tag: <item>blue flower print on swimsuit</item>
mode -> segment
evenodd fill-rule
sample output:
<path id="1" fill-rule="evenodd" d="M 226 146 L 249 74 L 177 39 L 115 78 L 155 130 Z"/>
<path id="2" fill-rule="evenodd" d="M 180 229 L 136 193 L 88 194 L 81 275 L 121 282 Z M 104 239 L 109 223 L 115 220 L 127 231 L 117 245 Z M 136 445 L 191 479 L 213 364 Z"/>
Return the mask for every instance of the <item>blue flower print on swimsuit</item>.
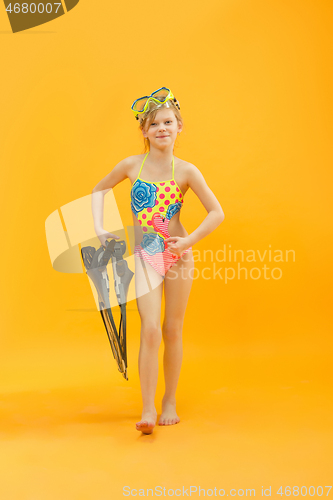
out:
<path id="1" fill-rule="evenodd" d="M 157 188 L 155 184 L 151 183 L 149 184 L 142 181 L 138 179 L 132 186 L 131 195 L 131 208 L 133 212 L 137 215 L 141 211 L 146 208 L 153 207 L 155 206 L 156 198 L 156 192 Z"/>
<path id="2" fill-rule="evenodd" d="M 172 217 L 174 215 L 181 209 L 182 205 L 182 203 L 180 202 L 175 203 L 170 205 L 169 206 L 166 213 L 166 218 L 170 220 Z"/>
<path id="3" fill-rule="evenodd" d="M 142 242 L 140 244 L 143 249 L 150 255 L 154 255 L 160 252 L 163 252 L 165 248 L 164 245 L 164 239 L 157 234 L 155 233 L 150 233 L 148 234 L 144 234 Z"/>

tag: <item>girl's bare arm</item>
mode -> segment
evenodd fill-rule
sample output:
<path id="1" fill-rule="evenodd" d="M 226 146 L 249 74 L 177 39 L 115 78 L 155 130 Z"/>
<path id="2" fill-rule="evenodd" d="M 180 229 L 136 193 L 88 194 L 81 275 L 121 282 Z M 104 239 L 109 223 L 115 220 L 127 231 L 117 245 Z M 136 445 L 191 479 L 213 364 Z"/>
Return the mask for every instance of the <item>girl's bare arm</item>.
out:
<path id="1" fill-rule="evenodd" d="M 104 196 L 108 192 L 115 186 L 128 177 L 128 172 L 133 163 L 132 157 L 128 157 L 117 164 L 110 173 L 105 176 L 92 190 L 92 209 L 95 231 L 101 242 L 104 246 L 106 238 L 119 238 L 119 237 L 108 232 L 103 229 Z"/>
<path id="2" fill-rule="evenodd" d="M 189 239 L 190 245 L 193 245 L 216 229 L 221 224 L 224 219 L 224 213 L 218 200 L 207 184 L 202 174 L 198 168 L 191 164 L 189 164 L 188 182 L 186 182 L 198 197 L 208 213 L 206 217 L 196 230 L 191 233 L 187 238 Z"/>

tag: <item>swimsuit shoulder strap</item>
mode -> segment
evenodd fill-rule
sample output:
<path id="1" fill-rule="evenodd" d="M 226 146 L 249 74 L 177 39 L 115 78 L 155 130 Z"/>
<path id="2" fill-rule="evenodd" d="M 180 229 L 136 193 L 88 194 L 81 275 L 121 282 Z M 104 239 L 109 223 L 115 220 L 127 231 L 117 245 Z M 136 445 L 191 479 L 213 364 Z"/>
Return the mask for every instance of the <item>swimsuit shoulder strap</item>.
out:
<path id="1" fill-rule="evenodd" d="M 173 155 L 172 168 L 172 178 L 174 181 L 174 157 Z"/>
<path id="2" fill-rule="evenodd" d="M 143 161 L 139 172 L 138 177 L 139 179 L 143 166 L 145 161 L 149 153 L 149 150 L 145 157 Z"/>

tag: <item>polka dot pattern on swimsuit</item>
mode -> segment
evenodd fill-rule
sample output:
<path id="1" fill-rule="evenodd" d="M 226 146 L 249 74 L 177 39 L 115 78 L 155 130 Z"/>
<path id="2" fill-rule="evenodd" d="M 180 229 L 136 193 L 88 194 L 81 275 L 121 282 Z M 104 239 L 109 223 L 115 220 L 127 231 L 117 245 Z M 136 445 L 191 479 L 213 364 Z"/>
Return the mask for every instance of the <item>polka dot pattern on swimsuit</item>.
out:
<path id="1" fill-rule="evenodd" d="M 183 204 L 183 196 L 181 191 L 174 178 L 174 160 L 173 163 L 173 180 L 152 182 L 140 178 L 141 167 L 138 178 L 133 184 L 131 192 L 131 204 L 132 210 L 141 225 L 143 232 L 150 232 L 154 230 L 153 223 L 153 215 L 158 212 L 161 216 L 170 220 L 180 209 Z"/>

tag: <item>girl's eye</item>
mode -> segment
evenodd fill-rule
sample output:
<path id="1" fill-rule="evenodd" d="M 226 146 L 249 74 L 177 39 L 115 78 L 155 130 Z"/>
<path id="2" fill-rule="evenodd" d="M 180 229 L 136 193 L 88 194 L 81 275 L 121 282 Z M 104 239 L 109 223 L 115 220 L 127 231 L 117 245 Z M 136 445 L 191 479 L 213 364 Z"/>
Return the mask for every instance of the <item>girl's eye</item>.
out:
<path id="1" fill-rule="evenodd" d="M 149 125 L 152 126 L 157 125 L 158 124 L 154 122 Z M 172 123 L 172 120 L 168 120 L 164 123 Z"/>

